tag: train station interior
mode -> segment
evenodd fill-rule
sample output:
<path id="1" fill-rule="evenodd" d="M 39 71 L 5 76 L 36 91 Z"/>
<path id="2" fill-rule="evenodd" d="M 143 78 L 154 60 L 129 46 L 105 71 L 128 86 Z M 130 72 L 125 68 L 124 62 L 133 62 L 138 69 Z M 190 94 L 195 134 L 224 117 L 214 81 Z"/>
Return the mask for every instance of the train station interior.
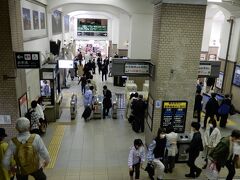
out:
<path id="1" fill-rule="evenodd" d="M 200 92 L 202 96 L 200 119 L 202 140 L 206 129 L 204 119 L 206 115 L 206 105 L 212 94 L 216 95 L 219 107 L 228 94 L 235 112 L 229 114 L 226 123 L 223 128 L 217 116 L 217 125 L 222 137 L 230 136 L 233 130 L 240 128 L 240 0 L 97 0 L 2 0 L 0 8 L 1 33 L 0 58 L 0 128 L 5 128 L 7 136 L 6 142 L 17 135 L 16 122 L 19 117 L 25 117 L 33 101 L 43 97 L 44 116 L 48 123 L 41 137 L 48 150 L 51 161 L 44 170 L 48 180 L 130 180 L 128 163 L 129 153 L 135 139 L 142 139 L 146 153 L 151 142 L 156 136 L 159 128 L 167 128 L 170 123 L 178 135 L 177 143 L 178 151 L 175 159 L 176 163 L 172 172 L 165 172 L 161 174 L 161 179 L 172 180 L 192 179 L 185 176 L 189 171 L 187 149 L 191 141 L 192 135 L 191 122 L 198 122 L 195 106 L 196 89 L 201 87 Z M 90 62 L 94 62 L 95 66 L 90 71 L 92 78 L 94 101 L 91 107 L 91 115 L 87 118 L 82 118 L 86 109 L 85 95 L 81 87 L 83 73 L 79 70 Z M 146 105 L 143 120 L 144 129 L 135 130 L 130 120 L 131 102 L 130 98 L 131 94 L 136 92 L 141 95 Z M 111 107 L 107 116 L 103 115 L 104 85 L 112 92 Z M 145 180 L 150 179 L 148 173 L 144 170 L 148 163 L 147 156 L 140 170 L 140 179 Z M 201 168 L 205 165 L 205 154 L 202 150 L 196 161 L 196 165 Z M 229 170 L 225 167 L 220 170 L 218 180 L 225 180 Z M 210 179 L 203 168 L 200 176 L 193 179 L 205 180 Z M 240 180 L 240 171 L 236 168 L 235 180 Z M 103 72 L 105 61 L 108 61 L 105 77 Z M 97 59 L 101 59 L 100 65 Z M 158 174 L 158 168 L 154 172 Z"/>

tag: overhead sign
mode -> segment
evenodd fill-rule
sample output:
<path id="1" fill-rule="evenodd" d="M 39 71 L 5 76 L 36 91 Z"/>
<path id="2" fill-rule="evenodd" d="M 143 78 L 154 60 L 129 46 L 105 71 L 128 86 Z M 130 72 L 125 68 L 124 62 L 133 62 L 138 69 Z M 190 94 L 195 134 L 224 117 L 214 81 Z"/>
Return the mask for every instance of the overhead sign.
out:
<path id="1" fill-rule="evenodd" d="M 210 76 L 211 74 L 211 65 L 202 65 L 200 64 L 198 72 L 199 77 L 200 76 Z"/>
<path id="2" fill-rule="evenodd" d="M 40 68 L 40 52 L 15 52 L 16 66 L 17 68 L 28 69 Z"/>
<path id="3" fill-rule="evenodd" d="M 128 74 L 149 74 L 149 64 L 139 63 L 126 63 L 125 66 L 125 73 Z"/>
<path id="4" fill-rule="evenodd" d="M 179 133 L 183 133 L 185 129 L 186 116 L 187 110 L 187 101 L 163 101 L 162 107 L 161 126 L 163 128 L 165 128 L 169 126 L 167 125 L 172 125 L 174 129 L 175 132 Z"/>
<path id="5" fill-rule="evenodd" d="M 198 77 L 202 78 L 205 77 L 213 77 L 218 78 L 219 76 L 221 61 L 200 61 L 200 63 L 198 73 Z"/>

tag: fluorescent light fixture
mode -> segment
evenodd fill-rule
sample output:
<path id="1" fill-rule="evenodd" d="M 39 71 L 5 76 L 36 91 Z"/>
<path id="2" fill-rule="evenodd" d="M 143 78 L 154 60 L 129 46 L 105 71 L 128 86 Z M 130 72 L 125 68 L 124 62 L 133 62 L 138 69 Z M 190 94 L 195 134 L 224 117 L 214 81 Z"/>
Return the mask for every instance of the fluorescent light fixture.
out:
<path id="1" fill-rule="evenodd" d="M 222 0 L 208 0 L 208 2 L 222 2 Z"/>

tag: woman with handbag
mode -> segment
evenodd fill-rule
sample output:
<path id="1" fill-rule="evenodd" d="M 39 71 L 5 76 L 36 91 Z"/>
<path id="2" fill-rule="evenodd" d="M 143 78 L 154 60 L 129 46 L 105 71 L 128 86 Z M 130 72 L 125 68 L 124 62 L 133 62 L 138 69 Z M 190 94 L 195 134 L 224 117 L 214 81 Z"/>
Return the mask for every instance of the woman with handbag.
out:
<path id="1" fill-rule="evenodd" d="M 206 163 L 203 167 L 202 169 L 205 169 L 207 166 L 208 159 L 208 155 L 213 149 L 214 148 L 215 148 L 220 141 L 221 137 L 221 134 L 218 128 L 217 129 L 217 124 L 215 119 L 213 118 L 209 120 L 207 129 L 206 130 L 204 134 L 204 144 L 205 156 L 206 154 L 205 159 Z"/>

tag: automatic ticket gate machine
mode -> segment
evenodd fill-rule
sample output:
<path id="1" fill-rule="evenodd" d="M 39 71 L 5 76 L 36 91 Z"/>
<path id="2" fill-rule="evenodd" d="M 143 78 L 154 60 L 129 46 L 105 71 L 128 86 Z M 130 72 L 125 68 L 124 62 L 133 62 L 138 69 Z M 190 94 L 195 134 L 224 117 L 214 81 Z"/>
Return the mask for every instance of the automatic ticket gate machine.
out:
<path id="1" fill-rule="evenodd" d="M 62 111 L 60 107 L 60 105 L 62 101 L 62 97 L 60 85 L 59 80 L 59 72 L 58 65 L 56 64 L 44 64 L 40 70 L 40 91 L 41 95 L 43 98 L 43 103 L 45 106 L 44 114 L 48 122 L 55 122 L 60 116 Z"/>

